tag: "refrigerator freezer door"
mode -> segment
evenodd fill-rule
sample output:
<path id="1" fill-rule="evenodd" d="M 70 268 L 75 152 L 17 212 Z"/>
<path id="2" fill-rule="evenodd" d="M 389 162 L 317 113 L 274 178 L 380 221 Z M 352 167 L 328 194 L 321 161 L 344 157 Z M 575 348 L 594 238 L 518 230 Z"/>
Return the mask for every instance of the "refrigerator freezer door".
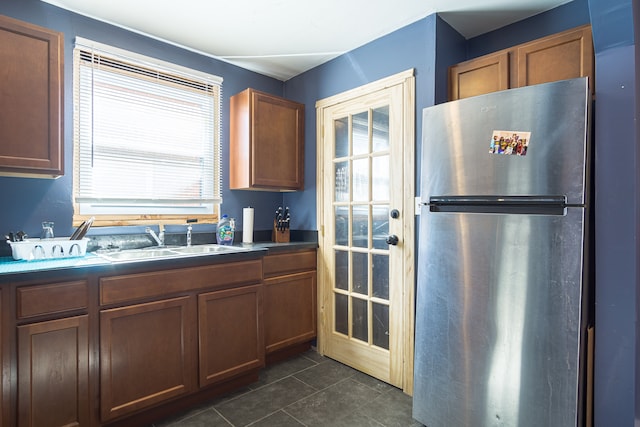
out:
<path id="1" fill-rule="evenodd" d="M 568 207 L 566 216 L 459 213 L 432 213 L 426 205 L 422 210 L 420 236 L 428 236 L 420 241 L 420 262 L 418 268 L 415 368 L 413 414 L 415 419 L 428 426 L 481 426 L 558 427 L 575 426 L 578 414 L 578 381 L 580 346 L 584 209 Z"/>
<path id="2" fill-rule="evenodd" d="M 433 106 L 423 110 L 423 130 L 421 194 L 425 203 L 425 197 L 451 195 L 548 195 L 567 196 L 568 204 L 584 204 L 586 172 L 589 91 L 586 77 L 508 90 Z M 501 134 L 505 138 L 500 145 Z"/>

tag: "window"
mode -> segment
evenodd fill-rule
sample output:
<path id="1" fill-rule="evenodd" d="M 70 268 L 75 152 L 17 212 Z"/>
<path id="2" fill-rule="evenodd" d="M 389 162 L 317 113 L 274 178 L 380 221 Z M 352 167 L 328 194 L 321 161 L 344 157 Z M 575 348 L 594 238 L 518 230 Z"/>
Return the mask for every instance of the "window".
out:
<path id="1" fill-rule="evenodd" d="M 74 219 L 77 222 L 94 215 L 98 224 L 133 224 L 150 221 L 183 222 L 187 218 L 216 221 L 221 199 L 220 138 L 221 78 L 78 38 L 74 51 Z"/>

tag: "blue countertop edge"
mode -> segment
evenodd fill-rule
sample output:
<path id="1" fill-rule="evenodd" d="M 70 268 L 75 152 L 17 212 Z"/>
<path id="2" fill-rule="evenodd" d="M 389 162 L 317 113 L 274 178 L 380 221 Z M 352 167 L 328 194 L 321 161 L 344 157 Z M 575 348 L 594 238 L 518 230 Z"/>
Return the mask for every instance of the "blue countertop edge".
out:
<path id="1" fill-rule="evenodd" d="M 112 263 L 103 258 L 92 253 L 87 253 L 85 256 L 79 257 L 56 259 L 34 260 L 29 261 L 21 260 L 15 260 L 11 257 L 0 257 L 0 275 L 4 275 L 13 274 L 62 269 L 104 266 L 112 265 Z M 316 249 L 319 245 L 315 242 L 295 242 L 285 243 L 263 242 L 257 242 L 253 243 L 242 243 L 234 245 L 257 250 L 267 250 L 267 254 L 276 253 L 284 253 L 298 250 L 309 249 Z"/>
<path id="2" fill-rule="evenodd" d="M 68 258 L 35 260 L 28 261 L 24 260 L 15 260 L 11 257 L 0 257 L 0 275 L 20 273 L 26 273 L 39 271 L 54 270 L 65 268 L 91 267 L 111 264 L 107 260 L 91 253 L 87 253 L 85 256 Z"/>

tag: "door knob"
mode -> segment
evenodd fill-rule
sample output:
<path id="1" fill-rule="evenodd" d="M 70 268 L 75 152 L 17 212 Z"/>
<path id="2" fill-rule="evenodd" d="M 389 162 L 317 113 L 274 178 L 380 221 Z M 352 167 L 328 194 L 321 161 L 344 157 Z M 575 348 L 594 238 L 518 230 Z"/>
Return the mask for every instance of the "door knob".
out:
<path id="1" fill-rule="evenodd" d="M 398 237 L 395 235 L 388 235 L 386 239 L 386 243 L 390 245 L 397 245 L 399 241 Z"/>

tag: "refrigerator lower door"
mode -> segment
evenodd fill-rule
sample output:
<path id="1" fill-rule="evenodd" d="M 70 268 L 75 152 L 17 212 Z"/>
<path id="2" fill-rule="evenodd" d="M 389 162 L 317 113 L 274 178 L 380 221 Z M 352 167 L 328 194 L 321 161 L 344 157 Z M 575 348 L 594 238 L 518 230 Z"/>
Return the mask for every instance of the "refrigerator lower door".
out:
<path id="1" fill-rule="evenodd" d="M 582 279 L 584 209 L 568 208 L 565 216 L 431 212 L 423 207 L 420 234 L 417 301 L 413 417 L 429 427 L 483 426 L 558 427 L 576 426 L 578 414 Z"/>

